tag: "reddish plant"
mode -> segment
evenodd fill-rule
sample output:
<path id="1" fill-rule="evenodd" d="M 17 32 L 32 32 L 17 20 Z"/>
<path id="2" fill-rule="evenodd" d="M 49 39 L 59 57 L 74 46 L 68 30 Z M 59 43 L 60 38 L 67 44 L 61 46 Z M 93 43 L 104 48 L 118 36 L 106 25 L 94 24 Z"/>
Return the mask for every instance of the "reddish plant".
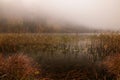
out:
<path id="1" fill-rule="evenodd" d="M 109 72 L 115 75 L 119 78 L 120 78 L 120 54 L 116 54 L 114 55 L 108 56 L 103 62 L 103 64 L 107 67 L 108 71 Z"/>
<path id="2" fill-rule="evenodd" d="M 7 58 L 2 58 L 4 57 L 0 56 L 0 70 L 1 74 L 0 72 L 0 78 L 3 80 L 28 80 L 36 77 L 35 76 L 36 74 L 40 74 L 38 72 L 38 70 L 34 65 L 32 59 L 25 55 L 21 54 L 16 54 L 11 56 L 10 56 Z"/>

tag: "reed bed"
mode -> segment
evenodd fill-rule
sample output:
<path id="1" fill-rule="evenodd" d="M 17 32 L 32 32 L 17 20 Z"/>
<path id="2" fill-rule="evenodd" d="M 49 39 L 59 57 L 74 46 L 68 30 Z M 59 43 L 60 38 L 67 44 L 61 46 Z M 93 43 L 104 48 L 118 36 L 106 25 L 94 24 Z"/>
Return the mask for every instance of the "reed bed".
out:
<path id="1" fill-rule="evenodd" d="M 13 66 L 9 67 L 13 70 L 13 73 L 15 68 L 16 70 L 16 66 L 19 67 L 24 67 L 27 65 L 20 66 L 18 66 L 22 64 L 22 60 L 25 64 L 29 64 L 28 67 L 30 71 L 31 69 L 29 68 L 33 68 L 31 64 L 31 59 L 27 59 L 29 58 L 23 55 L 26 55 L 32 57 L 34 61 L 36 61 L 40 66 L 40 75 L 37 77 L 41 80 L 90 80 L 119 80 L 119 71 L 120 73 L 119 66 L 119 61 L 120 55 L 119 57 L 120 50 L 120 46 L 119 48 L 120 42 L 120 37 L 119 33 L 113 33 L 105 34 L 107 33 L 96 35 L 81 35 L 77 34 L 73 35 L 63 34 L 18 34 L 11 33 L 13 34 L 0 34 L 0 53 L 5 56 L 0 56 L 0 65 L 2 65 L 1 70 L 5 68 L 3 64 L 4 63 L 8 63 Z M 33 70 L 32 72 L 31 70 L 29 75 L 33 74 L 33 72 L 39 73 L 39 72 Z M 15 61 L 17 60 L 19 65 L 15 65 Z M 21 75 L 19 78 L 14 80 L 21 80 Z M 0 74 L 0 75 L 4 77 L 4 73 Z M 21 69 L 19 73 L 23 73 Z M 9 71 L 6 67 L 6 71 L 9 72 Z M 20 55 L 16 55 L 16 53 L 18 54 Z M 27 70 L 27 68 L 24 69 Z M 19 53 L 24 53 L 22 54 Z"/>

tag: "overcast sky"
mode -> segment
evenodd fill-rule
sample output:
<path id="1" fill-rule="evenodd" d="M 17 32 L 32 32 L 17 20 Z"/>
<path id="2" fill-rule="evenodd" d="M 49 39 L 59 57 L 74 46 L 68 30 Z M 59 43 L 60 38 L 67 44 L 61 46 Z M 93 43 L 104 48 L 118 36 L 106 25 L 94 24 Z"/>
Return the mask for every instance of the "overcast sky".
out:
<path id="1" fill-rule="evenodd" d="M 80 24 L 94 28 L 107 29 L 120 29 L 120 0 L 0 0 L 0 10 L 1 14 L 3 11 L 4 13 L 5 14 L 13 16 L 44 16 L 49 17 L 60 20 L 72 22 L 71 23 L 82 25 Z"/>

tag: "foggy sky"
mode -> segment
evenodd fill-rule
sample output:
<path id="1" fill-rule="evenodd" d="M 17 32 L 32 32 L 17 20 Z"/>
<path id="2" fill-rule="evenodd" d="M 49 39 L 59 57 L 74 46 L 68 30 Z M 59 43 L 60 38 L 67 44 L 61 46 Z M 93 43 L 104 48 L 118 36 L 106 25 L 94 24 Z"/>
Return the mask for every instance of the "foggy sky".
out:
<path id="1" fill-rule="evenodd" d="M 83 25 L 93 28 L 102 29 L 113 29 L 117 30 L 120 29 L 120 0 L 0 0 L 0 15 L 11 16 L 22 17 L 20 16 L 35 17 L 45 17 L 52 18 L 56 20 L 59 20 L 66 21 L 70 22 L 74 24 Z"/>

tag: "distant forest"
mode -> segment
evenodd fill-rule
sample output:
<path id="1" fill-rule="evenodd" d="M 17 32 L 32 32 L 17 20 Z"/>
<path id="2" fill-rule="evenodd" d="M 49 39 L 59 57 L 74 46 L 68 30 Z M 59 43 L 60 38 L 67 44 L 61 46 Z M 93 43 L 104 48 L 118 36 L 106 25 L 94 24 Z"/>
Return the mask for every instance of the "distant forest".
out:
<path id="1" fill-rule="evenodd" d="M 43 21 L 26 20 L 11 20 L 13 19 L 9 20 L 11 19 L 2 18 L 1 20 L 0 18 L 0 33 L 76 33 L 80 32 L 81 33 L 89 32 L 93 32 L 93 30 L 83 27 L 77 27 L 73 25 L 66 24 L 62 25 L 64 24 L 58 24 L 56 23 L 52 24 L 48 24 L 48 22 L 43 20 Z"/>

